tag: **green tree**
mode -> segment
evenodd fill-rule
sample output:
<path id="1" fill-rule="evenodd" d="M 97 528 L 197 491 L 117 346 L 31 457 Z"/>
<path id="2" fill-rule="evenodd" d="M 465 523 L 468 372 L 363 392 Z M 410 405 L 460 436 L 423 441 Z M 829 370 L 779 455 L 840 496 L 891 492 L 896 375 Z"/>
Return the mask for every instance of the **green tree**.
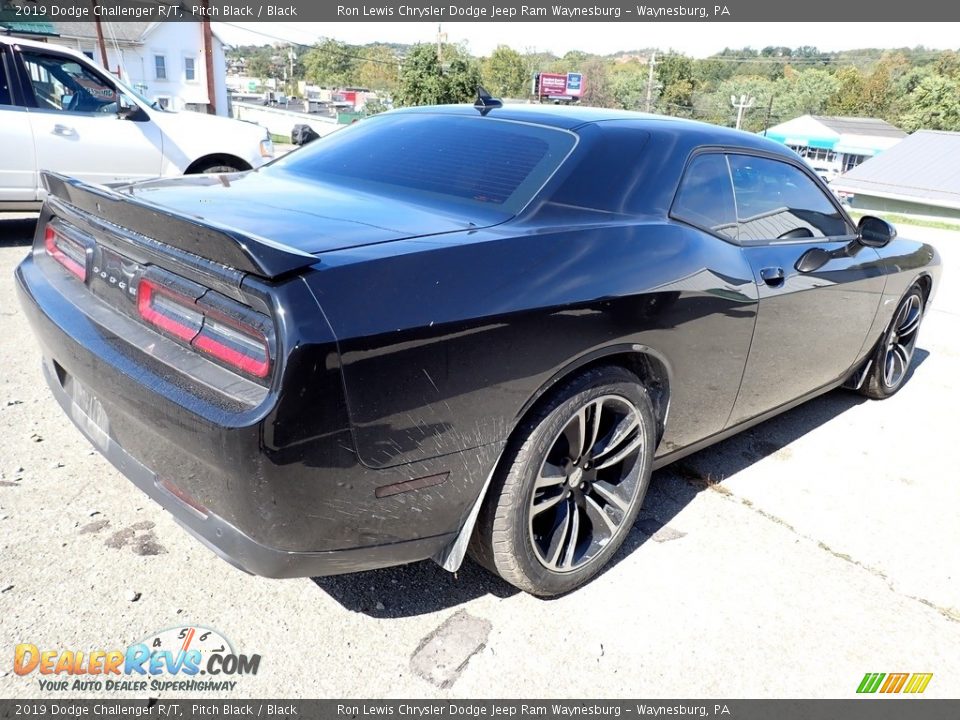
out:
<path id="1" fill-rule="evenodd" d="M 890 117 L 896 114 L 895 109 L 899 104 L 898 89 L 903 90 L 899 83 L 899 78 L 911 74 L 908 70 L 903 58 L 887 58 L 878 62 L 870 73 L 866 73 L 855 67 L 843 67 L 836 72 L 835 77 L 837 86 L 826 108 L 831 113 L 839 115 L 877 117 Z"/>
<path id="2" fill-rule="evenodd" d="M 388 97 L 395 92 L 399 82 L 398 75 L 399 60 L 389 46 L 378 45 L 363 49 L 362 55 L 365 59 L 360 64 L 357 74 L 359 85 L 377 92 Z"/>
<path id="3" fill-rule="evenodd" d="M 835 91 L 828 101 L 827 110 L 830 114 L 852 116 L 857 114 L 861 106 L 862 98 L 865 93 L 865 78 L 862 72 L 855 67 L 843 67 L 836 72 L 834 78 L 837 84 Z"/>
<path id="4" fill-rule="evenodd" d="M 577 50 L 573 50 L 566 53 L 563 57 L 556 61 L 548 71 L 562 73 L 583 71 L 583 68 L 590 58 L 589 54 Z"/>
<path id="5" fill-rule="evenodd" d="M 344 43 L 331 39 L 325 39 L 308 50 L 303 60 L 307 81 L 321 85 L 331 87 L 343 87 L 357 84 L 357 70 L 358 66 L 356 49 Z"/>
<path id="6" fill-rule="evenodd" d="M 948 77 L 955 80 L 960 80 L 960 53 L 953 51 L 944 51 L 938 58 L 934 66 L 937 74 Z"/>
<path id="7" fill-rule="evenodd" d="M 447 103 L 454 103 L 472 102 L 476 99 L 478 86 L 482 85 L 482 77 L 479 64 L 473 59 L 465 55 L 461 55 L 452 59 L 444 72 L 447 90 Z"/>
<path id="8" fill-rule="evenodd" d="M 432 45 L 420 44 L 413 47 L 403 63 L 399 84 L 394 100 L 398 106 L 429 105 L 468 102 L 475 98 L 477 86 L 481 83 L 481 76 L 478 64 L 455 46 L 443 46 L 443 58 L 450 58 L 447 68 L 442 68 L 437 58 L 436 47 Z"/>
<path id="9" fill-rule="evenodd" d="M 901 116 L 900 125 L 906 130 L 911 132 L 920 129 L 947 130 L 955 131 L 960 130 L 960 82 L 947 77 L 929 75 L 923 79 L 910 95 L 907 104 L 910 109 Z"/>
<path id="10" fill-rule="evenodd" d="M 753 98 L 753 105 L 744 112 L 741 129 L 754 132 L 763 131 L 769 110 L 771 125 L 791 117 L 789 109 L 785 107 L 787 100 L 783 93 L 778 93 L 778 84 L 763 76 L 738 76 L 720 83 L 715 91 L 698 97 L 695 102 L 695 116 L 706 121 L 731 127 L 735 126 L 737 111 L 731 104 L 730 99 L 732 95 L 738 99 L 743 94 Z"/>
<path id="11" fill-rule="evenodd" d="M 670 54 L 663 57 L 656 65 L 656 75 L 660 91 L 657 107 L 659 111 L 666 114 L 683 116 L 691 114 L 693 103 L 693 96 L 696 85 L 694 70 L 694 62 L 686 56 Z"/>
<path id="12" fill-rule="evenodd" d="M 644 110 L 645 108 L 648 79 L 648 70 L 646 66 L 636 62 L 627 62 L 614 65 L 609 73 L 609 83 L 613 106 L 629 110 Z M 652 97 L 656 99 L 656 93 Z"/>
<path id="13" fill-rule="evenodd" d="M 609 71 L 606 63 L 597 57 L 584 62 L 579 66 L 583 76 L 583 93 L 580 101 L 585 105 L 600 107 L 614 107 L 616 104 Z"/>
<path id="14" fill-rule="evenodd" d="M 823 114 L 827 107 L 832 96 L 836 93 L 839 83 L 833 75 L 825 70 L 811 68 L 798 72 L 788 67 L 784 78 L 777 82 L 774 92 L 784 100 L 778 108 L 780 112 L 790 117 L 808 114 Z"/>
<path id="15" fill-rule="evenodd" d="M 518 52 L 505 45 L 499 45 L 483 63 L 483 79 L 485 87 L 496 96 L 517 98 L 529 96 L 530 79 L 523 56 Z"/>
<path id="16" fill-rule="evenodd" d="M 262 82 L 272 76 L 272 70 L 269 56 L 261 54 L 257 54 L 248 58 L 245 62 L 245 71 L 247 75 L 257 78 Z"/>
<path id="17" fill-rule="evenodd" d="M 379 98 L 377 99 L 371 99 L 367 100 L 363 107 L 363 111 L 365 115 L 369 116 L 381 113 L 389 109 L 387 105 Z"/>

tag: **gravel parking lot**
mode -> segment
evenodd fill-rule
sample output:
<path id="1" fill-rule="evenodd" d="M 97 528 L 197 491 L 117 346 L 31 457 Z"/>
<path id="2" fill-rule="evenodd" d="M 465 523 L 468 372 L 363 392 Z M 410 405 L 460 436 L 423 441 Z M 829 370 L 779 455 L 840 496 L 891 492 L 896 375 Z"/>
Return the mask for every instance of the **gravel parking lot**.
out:
<path id="1" fill-rule="evenodd" d="M 41 696 L 36 674 L 21 678 L 12 672 L 13 645 L 28 642 L 47 649 L 120 649 L 159 630 L 193 624 L 217 628 L 241 652 L 263 656 L 258 674 L 241 678 L 229 697 L 852 697 L 865 672 L 933 672 L 926 696 L 960 697 L 960 542 L 957 421 L 960 348 L 960 232 L 903 226 L 901 233 L 936 243 L 945 260 L 944 280 L 921 332 L 912 378 L 902 392 L 887 402 L 871 402 L 846 392 L 834 392 L 657 473 L 642 515 L 612 568 L 579 592 L 548 602 L 519 593 L 470 563 L 452 576 L 431 563 L 341 577 L 279 581 L 246 576 L 204 549 L 93 451 L 55 404 L 41 379 L 39 351 L 12 291 L 12 270 L 28 250 L 32 219 L 0 219 L 0 697 Z"/>

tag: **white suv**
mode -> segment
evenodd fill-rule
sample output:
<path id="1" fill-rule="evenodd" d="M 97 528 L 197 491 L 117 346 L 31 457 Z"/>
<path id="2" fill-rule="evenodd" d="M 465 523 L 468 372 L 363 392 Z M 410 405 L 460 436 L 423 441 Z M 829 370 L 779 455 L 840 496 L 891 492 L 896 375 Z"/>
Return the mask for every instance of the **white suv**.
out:
<path id="1" fill-rule="evenodd" d="M 45 194 L 39 183 L 39 170 L 52 170 L 92 183 L 102 184 L 189 173 L 240 171 L 258 167 L 273 157 L 273 147 L 267 130 L 254 124 L 192 112 L 169 112 L 139 96 L 136 92 L 79 53 L 60 46 L 8 37 L 0 38 L 0 210 L 24 210 L 38 207 Z"/>

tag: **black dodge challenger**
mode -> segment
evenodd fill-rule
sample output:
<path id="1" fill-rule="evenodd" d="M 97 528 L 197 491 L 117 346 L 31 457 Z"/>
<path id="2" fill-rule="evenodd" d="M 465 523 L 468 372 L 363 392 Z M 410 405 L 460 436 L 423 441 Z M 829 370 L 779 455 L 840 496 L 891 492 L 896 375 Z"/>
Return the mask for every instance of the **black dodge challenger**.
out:
<path id="1" fill-rule="evenodd" d="M 253 172 L 159 180 L 104 189 L 50 173 L 33 251 L 16 272 L 21 299 L 42 348 L 46 381 L 68 416 L 116 467 L 214 551 L 245 571 L 277 578 L 341 573 L 430 559 L 456 570 L 466 553 L 522 590 L 544 596 L 570 591 L 597 573 L 622 543 L 643 502 L 652 470 L 842 384 L 875 399 L 895 394 L 908 375 L 920 323 L 939 278 L 939 257 L 931 246 L 898 238 L 888 223 L 868 216 L 855 225 L 819 179 L 792 151 L 757 136 L 684 120 L 604 110 L 534 106 L 496 107 L 469 105 L 402 110 L 362 121 Z"/>

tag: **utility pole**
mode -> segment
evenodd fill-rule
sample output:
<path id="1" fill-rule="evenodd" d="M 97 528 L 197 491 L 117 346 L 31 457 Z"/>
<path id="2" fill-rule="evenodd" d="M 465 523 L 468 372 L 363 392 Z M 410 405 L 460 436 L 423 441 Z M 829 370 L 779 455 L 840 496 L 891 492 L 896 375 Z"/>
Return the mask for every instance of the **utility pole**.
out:
<path id="1" fill-rule="evenodd" d="M 653 52 L 648 62 L 649 67 L 646 94 L 645 112 L 649 113 L 651 112 L 652 104 L 652 92 L 654 80 L 654 71 L 656 63 L 656 53 Z"/>
<path id="2" fill-rule="evenodd" d="M 775 95 L 771 94 L 764 123 L 763 137 L 766 137 L 769 126 L 770 121 L 772 112 L 772 108 L 773 102 Z"/>
<path id="3" fill-rule="evenodd" d="M 205 62 L 206 80 L 208 96 L 208 114 L 216 115 L 216 99 L 213 66 L 212 33 L 209 18 L 209 0 L 202 0 L 204 11 L 202 22 L 202 34 Z"/>
<path id="4" fill-rule="evenodd" d="M 97 11 L 97 0 L 91 0 L 91 3 L 95 20 L 95 24 L 101 56 L 102 64 L 105 69 L 109 70 L 107 55 L 100 17 Z"/>
<path id="5" fill-rule="evenodd" d="M 291 45 L 288 51 L 289 69 L 289 84 L 296 89 L 293 91 L 299 94 L 299 89 L 297 86 L 297 81 L 294 75 L 294 62 L 297 58 L 297 57 L 292 45 Z"/>
<path id="6" fill-rule="evenodd" d="M 741 94 L 738 104 L 736 96 L 731 95 L 731 104 L 733 107 L 738 109 L 736 125 L 736 129 L 740 129 L 741 127 L 744 111 L 752 107 L 755 99 L 754 97 L 749 97 L 745 94 Z"/>
<path id="7" fill-rule="evenodd" d="M 438 23 L 437 40 L 437 57 L 438 65 L 442 65 L 442 27 L 440 23 Z"/>

